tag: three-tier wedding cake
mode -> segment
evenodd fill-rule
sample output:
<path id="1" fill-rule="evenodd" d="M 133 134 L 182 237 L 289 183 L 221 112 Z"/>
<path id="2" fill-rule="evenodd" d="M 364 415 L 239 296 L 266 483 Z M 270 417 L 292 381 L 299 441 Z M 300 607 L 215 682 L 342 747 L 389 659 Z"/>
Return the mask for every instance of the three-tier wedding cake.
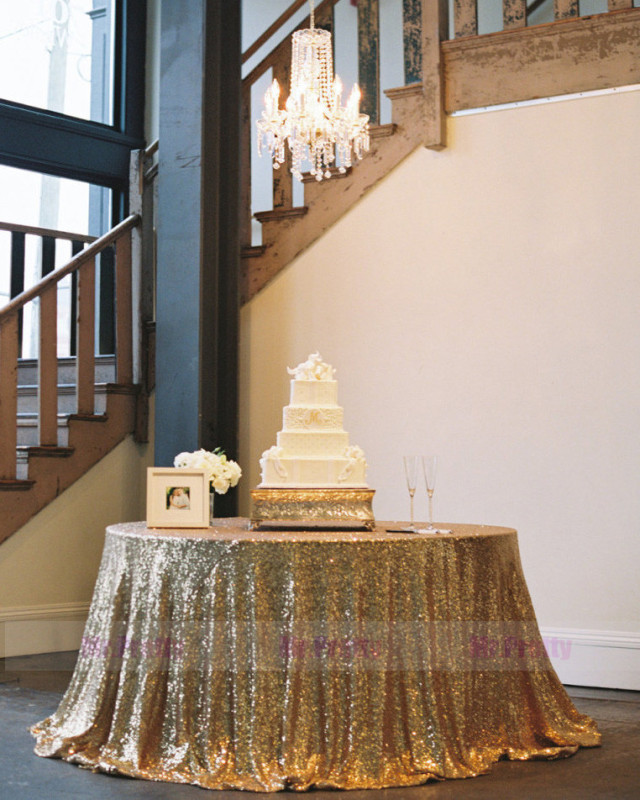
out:
<path id="1" fill-rule="evenodd" d="M 349 435 L 343 428 L 343 410 L 337 403 L 337 386 L 334 369 L 315 353 L 288 373 L 292 376 L 290 383 L 290 402 L 283 410 L 283 428 L 277 433 L 276 444 L 261 455 L 261 483 L 252 493 L 253 508 L 252 519 L 255 525 L 264 522 L 322 523 L 324 527 L 333 523 L 337 527 L 372 527 L 374 523 L 371 507 L 373 492 L 366 484 L 366 461 L 362 449 L 349 443 Z"/>

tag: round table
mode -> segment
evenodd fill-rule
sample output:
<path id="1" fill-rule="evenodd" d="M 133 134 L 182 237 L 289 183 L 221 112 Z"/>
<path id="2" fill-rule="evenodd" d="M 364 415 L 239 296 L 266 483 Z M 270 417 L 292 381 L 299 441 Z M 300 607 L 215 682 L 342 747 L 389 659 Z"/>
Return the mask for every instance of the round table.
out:
<path id="1" fill-rule="evenodd" d="M 37 754 L 134 777 L 196 784 L 207 788 L 264 791 L 318 788 L 352 789 L 415 785 L 434 779 L 470 777 L 485 772 L 499 759 L 559 758 L 600 742 L 594 722 L 577 712 L 563 689 L 544 651 L 521 566 L 514 529 L 450 524 L 451 534 L 425 535 L 388 532 L 383 522 L 374 531 L 250 531 L 247 519 L 221 519 L 209 530 L 149 530 L 143 522 L 108 526 L 101 566 L 75 672 L 57 712 L 33 727 Z"/>

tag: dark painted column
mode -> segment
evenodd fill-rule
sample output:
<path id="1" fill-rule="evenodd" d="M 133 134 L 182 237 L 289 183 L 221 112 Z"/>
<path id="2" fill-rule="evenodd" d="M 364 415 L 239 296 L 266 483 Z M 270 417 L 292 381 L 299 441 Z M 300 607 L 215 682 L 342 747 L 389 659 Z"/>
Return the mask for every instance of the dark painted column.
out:
<path id="1" fill-rule="evenodd" d="M 179 451 L 222 446 L 231 458 L 237 457 L 238 243 L 240 79 L 240 4 L 220 0 L 172 0 L 162 5 L 157 246 L 155 463 L 160 466 L 171 464 Z M 216 513 L 235 513 L 236 491 L 216 501 Z"/>

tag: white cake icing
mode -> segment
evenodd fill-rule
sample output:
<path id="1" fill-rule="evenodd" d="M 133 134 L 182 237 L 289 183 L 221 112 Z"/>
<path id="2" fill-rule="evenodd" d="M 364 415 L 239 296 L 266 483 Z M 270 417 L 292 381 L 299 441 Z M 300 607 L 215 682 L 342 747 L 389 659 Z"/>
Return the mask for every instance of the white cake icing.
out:
<path id="1" fill-rule="evenodd" d="M 290 382 L 291 386 L 290 393 L 290 402 L 292 406 L 307 406 L 311 407 L 326 406 L 336 406 L 337 402 L 337 381 L 316 379 L 318 380 L 295 379 Z"/>
<path id="2" fill-rule="evenodd" d="M 337 385 L 332 367 L 322 361 L 318 353 L 309 356 L 307 361 L 288 371 L 293 377 L 290 383 L 290 402 L 283 410 L 283 428 L 277 435 L 277 444 L 264 452 L 261 459 L 261 487 L 335 488 L 367 488 L 366 477 L 367 464 L 361 449 L 356 446 L 350 446 L 348 434 L 343 429 L 343 409 L 337 405 Z"/>
<path id="3" fill-rule="evenodd" d="M 328 457 L 341 455 L 349 444 L 348 434 L 344 431 L 314 430 L 316 431 L 282 431 L 277 434 L 277 446 L 281 448 L 285 454 L 293 454 L 297 456 Z"/>

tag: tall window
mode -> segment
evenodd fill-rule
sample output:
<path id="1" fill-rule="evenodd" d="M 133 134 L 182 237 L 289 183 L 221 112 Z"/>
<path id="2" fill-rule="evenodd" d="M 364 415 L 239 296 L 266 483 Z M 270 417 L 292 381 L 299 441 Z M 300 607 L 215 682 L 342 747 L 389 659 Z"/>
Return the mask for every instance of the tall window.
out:
<path id="1" fill-rule="evenodd" d="M 24 265 L 24 274 L 16 279 L 16 237 L 7 230 L 12 224 L 97 238 L 127 213 L 130 151 L 143 146 L 144 55 L 146 0 L 23 0 L 4 3 L 0 17 L 0 306 L 19 291 L 38 281 L 46 271 L 67 261 L 79 241 L 55 239 L 53 253 L 48 238 L 28 234 L 18 248 L 19 263 Z M 29 355 L 32 336 L 25 325 L 23 355 Z M 112 299 L 104 298 L 106 307 L 112 306 Z"/>
<path id="2" fill-rule="evenodd" d="M 92 212 L 89 232 L 98 235 L 125 213 L 130 151 L 143 145 L 144 59 L 146 0 L 22 0 L 4 3 L 0 17 L 0 164 L 81 181 L 111 190 L 113 209 L 99 217 Z M 94 194 L 91 205 L 105 207 L 105 198 Z M 4 181 L 0 185 L 0 192 L 10 191 Z"/>
<path id="3" fill-rule="evenodd" d="M 113 124 L 113 70 L 114 18 L 110 0 L 25 0 L 15 3 L 7 3 L 0 17 L 0 97 L 19 103 L 109 125 Z"/>

